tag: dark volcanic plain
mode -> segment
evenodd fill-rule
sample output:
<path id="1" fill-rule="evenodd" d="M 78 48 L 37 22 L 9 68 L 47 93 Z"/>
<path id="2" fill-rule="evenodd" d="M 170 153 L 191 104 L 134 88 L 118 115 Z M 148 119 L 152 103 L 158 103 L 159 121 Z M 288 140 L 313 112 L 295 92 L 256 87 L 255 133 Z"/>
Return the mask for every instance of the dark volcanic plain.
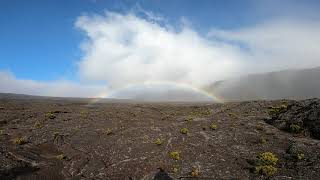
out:
<path id="1" fill-rule="evenodd" d="M 91 99 L 44 98 L 20 95 L 0 94 L 0 179 L 140 179 L 153 179 L 159 168 L 164 169 L 173 179 L 277 179 L 281 180 L 294 179 L 320 179 L 320 142 L 317 138 L 317 128 L 320 124 L 319 100 L 291 101 L 286 100 L 272 101 L 256 101 L 225 103 L 150 103 L 107 100 L 103 102 L 95 102 Z M 279 160 L 276 164 L 277 172 L 269 177 L 254 172 L 257 155 L 264 152 L 271 152 L 277 156 Z M 297 124 L 301 127 L 298 133 L 288 132 L 286 123 Z M 286 108 L 275 115 L 269 112 L 275 107 L 280 107 L 285 104 Z M 176 160 L 169 156 L 172 151 L 179 153 L 180 159 Z M 188 132 L 184 134 L 179 131 L 183 128 L 187 128 Z M 214 130 L 209 127 L 213 123 L 218 126 Z M 155 143 L 159 137 L 161 145 Z M 302 158 L 297 158 L 297 154 L 303 154 Z"/>

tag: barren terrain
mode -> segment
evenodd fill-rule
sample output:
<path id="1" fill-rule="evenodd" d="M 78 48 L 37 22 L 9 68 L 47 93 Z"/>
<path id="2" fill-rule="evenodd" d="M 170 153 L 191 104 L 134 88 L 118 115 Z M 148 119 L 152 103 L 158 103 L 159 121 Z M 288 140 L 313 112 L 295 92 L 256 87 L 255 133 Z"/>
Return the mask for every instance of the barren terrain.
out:
<path id="1" fill-rule="evenodd" d="M 290 118 L 280 121 L 288 117 L 302 117 L 301 113 L 307 112 L 311 110 L 302 108 L 314 103 L 319 104 L 319 100 L 297 101 L 280 100 L 276 101 L 258 101 L 226 103 L 161 103 L 131 102 L 107 100 L 100 102 L 86 99 L 41 98 L 1 94 L 0 101 L 0 179 L 153 179 L 156 173 L 162 168 L 172 179 L 308 179 L 320 179 L 320 143 L 312 128 L 320 125 L 320 114 L 316 111 L 312 111 L 316 123 L 310 126 L 307 115 L 300 121 L 290 122 Z M 270 151 L 278 160 L 272 166 L 277 169 L 274 173 L 267 174 L 258 170 L 260 164 L 256 163 L 258 155 Z M 309 106 L 312 110 L 317 110 L 318 106 Z M 292 124 L 296 125 L 301 129 L 293 129 Z"/>

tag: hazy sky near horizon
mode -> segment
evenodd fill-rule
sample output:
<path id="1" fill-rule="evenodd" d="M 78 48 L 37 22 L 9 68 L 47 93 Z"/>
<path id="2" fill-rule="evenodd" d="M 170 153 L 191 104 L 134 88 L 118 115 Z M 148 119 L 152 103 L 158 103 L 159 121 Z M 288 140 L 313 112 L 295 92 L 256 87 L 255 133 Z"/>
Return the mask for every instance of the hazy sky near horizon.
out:
<path id="1" fill-rule="evenodd" d="M 241 1 L 233 0 L 220 1 L 216 0 L 191 1 L 173 0 L 141 0 L 137 1 L 127 0 L 71 0 L 67 1 L 59 0 L 31 0 L 27 1 L 11 0 L 1 0 L 0 5 L 0 92 L 24 93 L 28 94 L 53 96 L 110 97 L 110 94 L 117 94 L 117 97 L 131 97 L 127 88 L 148 86 L 165 87 L 169 85 L 184 87 L 201 88 L 207 86 L 216 81 L 230 78 L 249 73 L 258 73 L 295 68 L 310 68 L 320 66 L 320 1 L 314 0 L 301 1 L 297 0 L 245 0 Z M 118 94 L 114 92 L 124 89 L 126 94 Z"/>

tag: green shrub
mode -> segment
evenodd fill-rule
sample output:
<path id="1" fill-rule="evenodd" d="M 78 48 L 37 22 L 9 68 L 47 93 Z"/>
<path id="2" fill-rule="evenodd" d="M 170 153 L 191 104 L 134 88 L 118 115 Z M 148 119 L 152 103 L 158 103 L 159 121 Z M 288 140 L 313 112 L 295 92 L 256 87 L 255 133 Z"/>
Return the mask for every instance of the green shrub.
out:
<path id="1" fill-rule="evenodd" d="M 263 144 L 267 143 L 267 139 L 263 137 L 260 138 L 260 143 Z"/>
<path id="2" fill-rule="evenodd" d="M 28 142 L 25 137 L 18 137 L 14 139 L 14 143 L 18 145 L 22 145 L 27 143 Z"/>
<path id="3" fill-rule="evenodd" d="M 159 138 L 157 138 L 155 142 L 156 145 L 161 145 L 162 144 L 162 140 Z"/>
<path id="4" fill-rule="evenodd" d="M 195 119 L 191 116 L 188 116 L 186 119 L 187 122 L 192 122 L 193 119 Z"/>
<path id="5" fill-rule="evenodd" d="M 211 123 L 210 125 L 210 129 L 215 130 L 217 129 L 217 125 L 215 123 Z"/>
<path id="6" fill-rule="evenodd" d="M 275 166 L 269 165 L 264 165 L 260 166 L 256 166 L 255 169 L 255 173 L 258 174 L 267 176 L 271 176 L 277 172 L 277 168 L 273 167 Z"/>
<path id="7" fill-rule="evenodd" d="M 172 159 L 176 160 L 180 160 L 181 159 L 180 154 L 178 151 L 173 151 L 169 153 L 169 155 Z"/>
<path id="8" fill-rule="evenodd" d="M 299 125 L 293 124 L 292 123 L 289 127 L 289 131 L 292 133 L 300 133 L 302 129 Z"/>
<path id="9" fill-rule="evenodd" d="M 59 160 L 65 160 L 67 157 L 63 154 L 59 154 L 61 155 L 57 155 L 56 158 Z"/>
<path id="10" fill-rule="evenodd" d="M 279 106 L 272 106 L 269 112 L 270 115 L 277 115 L 286 111 L 287 111 L 288 107 L 286 104 L 283 104 Z"/>
<path id="11" fill-rule="evenodd" d="M 52 112 L 50 112 L 46 114 L 46 117 L 50 119 L 55 119 L 56 117 L 54 113 Z"/>
<path id="12" fill-rule="evenodd" d="M 277 172 L 277 168 L 275 166 L 277 165 L 278 159 L 276 155 L 270 152 L 265 152 L 263 153 L 262 153 L 257 156 L 257 160 L 255 165 L 255 173 L 258 174 L 263 175 L 270 176 L 276 173 Z"/>
<path id="13" fill-rule="evenodd" d="M 187 128 L 183 128 L 179 131 L 183 134 L 187 134 L 188 133 L 188 129 Z"/>
<path id="14" fill-rule="evenodd" d="M 257 156 L 259 161 L 260 161 L 260 164 L 265 165 L 276 165 L 278 160 L 277 156 L 274 154 L 270 152 L 264 152 Z"/>

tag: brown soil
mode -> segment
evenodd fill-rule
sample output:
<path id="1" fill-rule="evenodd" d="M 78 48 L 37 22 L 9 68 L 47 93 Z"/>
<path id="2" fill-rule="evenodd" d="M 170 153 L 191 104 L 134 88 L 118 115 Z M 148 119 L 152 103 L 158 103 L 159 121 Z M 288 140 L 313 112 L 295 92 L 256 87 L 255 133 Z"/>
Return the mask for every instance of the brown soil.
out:
<path id="1" fill-rule="evenodd" d="M 191 172 L 196 168 L 199 172 L 198 179 L 320 179 L 320 141 L 306 136 L 302 133 L 296 134 L 283 131 L 263 121 L 270 118 L 269 111 L 271 106 L 279 106 L 284 101 L 256 101 L 219 104 L 209 103 L 156 103 L 116 102 L 90 103 L 88 99 L 13 98 L 12 98 L 2 97 L 0 101 L 0 179 L 146 179 L 153 179 L 159 168 L 164 169 L 173 179 L 192 179 Z M 280 159 L 275 166 L 279 170 L 274 175 L 267 177 L 253 172 L 257 155 L 264 152 L 272 152 Z M 168 155 L 173 151 L 180 152 L 180 160 L 175 160 Z M 14 143 L 14 139 L 22 136 L 27 143 L 19 145 Z M 181 128 L 187 128 L 189 133 L 185 134 L 180 133 Z M 304 158 L 300 160 L 296 158 L 297 153 L 303 154 Z M 215 130 L 210 129 L 211 122 L 218 126 Z M 162 140 L 161 146 L 155 143 L 158 137 Z"/>

